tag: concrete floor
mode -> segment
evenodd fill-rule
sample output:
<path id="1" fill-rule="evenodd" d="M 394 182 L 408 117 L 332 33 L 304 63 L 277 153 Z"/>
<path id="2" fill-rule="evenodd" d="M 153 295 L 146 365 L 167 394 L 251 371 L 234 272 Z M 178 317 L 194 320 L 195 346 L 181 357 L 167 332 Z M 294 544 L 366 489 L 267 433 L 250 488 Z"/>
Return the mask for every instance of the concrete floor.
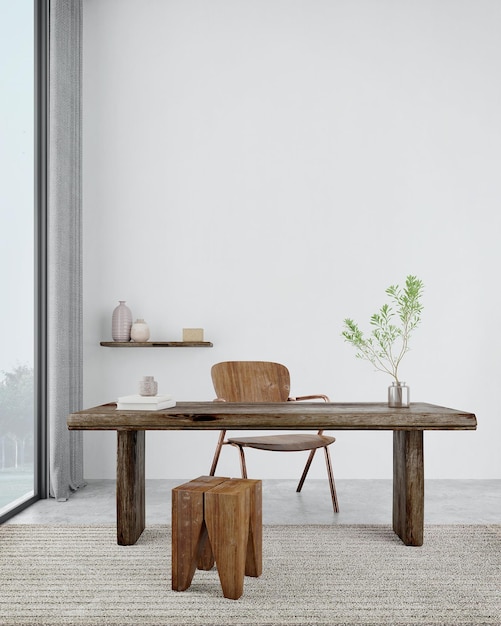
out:
<path id="1" fill-rule="evenodd" d="M 340 511 L 337 515 L 333 511 L 327 480 L 310 480 L 306 482 L 300 495 L 295 492 L 296 482 L 291 480 L 263 480 L 263 524 L 392 524 L 392 480 L 336 480 Z M 425 484 L 425 524 L 501 524 L 501 480 L 427 480 Z M 104 524 L 115 523 L 115 480 L 89 480 L 87 486 L 79 490 L 66 502 L 57 502 L 51 499 L 39 501 L 6 522 L 17 524 Z M 179 480 L 146 480 L 146 524 L 170 524 L 171 488 L 186 481 Z"/>

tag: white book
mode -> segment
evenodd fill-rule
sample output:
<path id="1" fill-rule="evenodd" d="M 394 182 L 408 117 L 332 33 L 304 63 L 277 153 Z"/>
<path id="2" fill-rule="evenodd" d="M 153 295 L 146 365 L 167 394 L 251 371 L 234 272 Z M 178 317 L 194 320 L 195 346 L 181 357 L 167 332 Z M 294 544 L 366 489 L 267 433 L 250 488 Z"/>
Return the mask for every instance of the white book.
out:
<path id="1" fill-rule="evenodd" d="M 117 403 L 117 410 L 133 410 L 152 411 L 156 411 L 176 406 L 176 401 L 172 399 L 168 399 L 163 401 L 154 403 L 150 402 L 121 402 L 120 399 Z"/>
<path id="2" fill-rule="evenodd" d="M 150 403 L 153 404 L 173 399 L 172 395 L 168 394 L 160 394 L 153 396 L 142 396 L 137 394 L 119 397 L 118 398 L 118 402 L 123 403 L 139 403 L 146 404 Z"/>
<path id="3" fill-rule="evenodd" d="M 121 396 L 117 401 L 117 409 L 124 411 L 159 411 L 162 409 L 168 409 L 173 406 L 176 406 L 176 402 L 171 395 L 162 394 L 157 396 L 141 396 L 138 394 L 130 396 Z"/>

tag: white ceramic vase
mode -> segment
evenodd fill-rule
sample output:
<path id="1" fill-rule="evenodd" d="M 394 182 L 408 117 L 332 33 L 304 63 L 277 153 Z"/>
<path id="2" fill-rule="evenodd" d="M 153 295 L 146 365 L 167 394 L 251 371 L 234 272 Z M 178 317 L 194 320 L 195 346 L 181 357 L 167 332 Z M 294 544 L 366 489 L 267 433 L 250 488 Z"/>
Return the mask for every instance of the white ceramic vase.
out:
<path id="1" fill-rule="evenodd" d="M 112 316 L 112 340 L 118 342 L 129 342 L 131 337 L 130 335 L 132 324 L 132 314 L 130 309 L 126 306 L 125 301 L 119 301 L 119 305 L 114 310 Z"/>
<path id="2" fill-rule="evenodd" d="M 148 324 L 142 319 L 137 319 L 132 325 L 130 335 L 132 341 L 137 342 L 147 342 L 150 337 L 150 332 Z"/>

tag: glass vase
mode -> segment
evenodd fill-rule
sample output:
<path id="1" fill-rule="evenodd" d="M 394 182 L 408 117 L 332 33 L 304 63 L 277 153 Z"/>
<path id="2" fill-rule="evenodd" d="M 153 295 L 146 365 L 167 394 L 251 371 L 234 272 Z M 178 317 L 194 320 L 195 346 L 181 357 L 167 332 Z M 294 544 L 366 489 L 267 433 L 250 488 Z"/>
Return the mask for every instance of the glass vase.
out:
<path id="1" fill-rule="evenodd" d="M 403 382 L 395 382 L 395 380 L 389 388 L 388 386 L 388 406 L 392 408 L 408 408 L 410 405 L 410 396 L 409 387 Z"/>

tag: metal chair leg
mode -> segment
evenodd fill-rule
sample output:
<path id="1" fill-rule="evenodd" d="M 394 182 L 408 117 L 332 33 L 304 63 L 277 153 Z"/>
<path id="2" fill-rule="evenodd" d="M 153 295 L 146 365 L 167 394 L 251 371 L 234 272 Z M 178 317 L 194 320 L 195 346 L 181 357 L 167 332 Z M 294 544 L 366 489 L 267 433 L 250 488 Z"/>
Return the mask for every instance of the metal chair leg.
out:
<path id="1" fill-rule="evenodd" d="M 302 475 L 296 490 L 296 492 L 301 492 L 301 490 L 305 481 L 307 475 L 316 452 L 316 449 L 312 449 L 310 453 L 307 461 Z"/>
<path id="2" fill-rule="evenodd" d="M 238 446 L 240 454 L 241 474 L 243 479 L 247 479 L 248 478 L 247 473 L 245 457 L 243 448 L 242 446 Z"/>
<path id="3" fill-rule="evenodd" d="M 335 513 L 339 512 L 339 508 L 336 490 L 334 480 L 332 469 L 331 459 L 330 458 L 330 454 L 327 446 L 325 446 L 324 449 L 326 463 L 329 480 L 331 494 L 334 511 Z"/>
<path id="4" fill-rule="evenodd" d="M 221 431 L 220 432 L 218 442 L 214 456 L 210 472 L 210 476 L 214 476 L 215 472 L 219 459 L 226 432 L 225 430 Z"/>

